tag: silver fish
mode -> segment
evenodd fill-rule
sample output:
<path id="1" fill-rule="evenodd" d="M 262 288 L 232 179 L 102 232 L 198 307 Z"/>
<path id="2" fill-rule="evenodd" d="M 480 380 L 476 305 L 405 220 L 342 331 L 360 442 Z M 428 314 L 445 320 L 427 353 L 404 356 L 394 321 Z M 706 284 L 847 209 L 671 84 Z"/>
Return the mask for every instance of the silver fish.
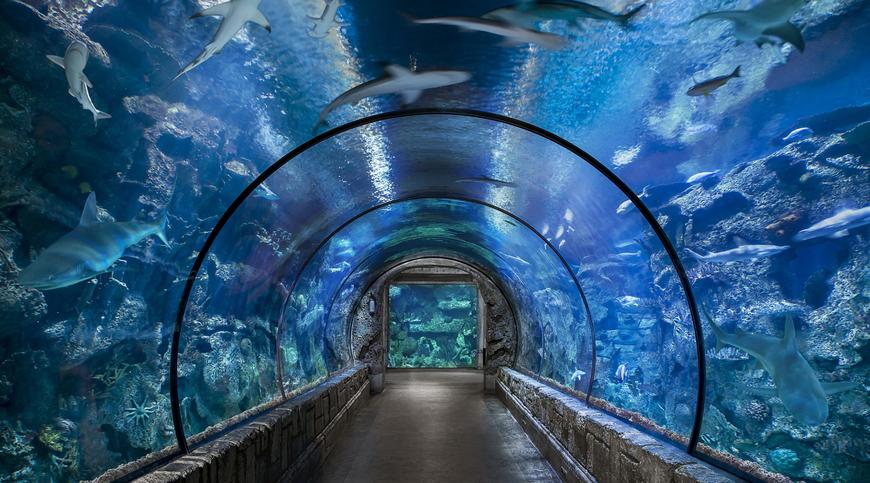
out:
<path id="1" fill-rule="evenodd" d="M 730 80 L 737 77 L 740 77 L 740 65 L 730 74 L 716 77 L 697 83 L 687 91 L 687 95 L 692 96 L 708 96 L 715 90 L 725 85 Z"/>

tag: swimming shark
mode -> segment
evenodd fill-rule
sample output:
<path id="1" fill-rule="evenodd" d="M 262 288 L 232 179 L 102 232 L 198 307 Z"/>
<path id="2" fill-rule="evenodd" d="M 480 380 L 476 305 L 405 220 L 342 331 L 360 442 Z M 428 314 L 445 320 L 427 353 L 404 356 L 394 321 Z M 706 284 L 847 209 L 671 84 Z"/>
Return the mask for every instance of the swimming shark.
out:
<path id="1" fill-rule="evenodd" d="M 324 6 L 324 10 L 320 16 L 309 16 L 309 18 L 315 21 L 313 26 L 308 35 L 315 38 L 323 38 L 327 36 L 333 28 L 341 27 L 348 25 L 336 20 L 337 11 L 342 5 L 340 0 L 328 0 Z"/>
<path id="2" fill-rule="evenodd" d="M 814 135 L 814 131 L 808 127 L 802 127 L 793 130 L 781 140 L 784 142 L 790 142 L 797 141 L 805 139 Z"/>
<path id="3" fill-rule="evenodd" d="M 832 216 L 812 225 L 805 229 L 799 231 L 794 238 L 795 241 L 804 241 L 821 237 L 836 238 L 840 238 L 848 235 L 851 230 L 870 224 L 870 206 L 858 209 L 845 209 Z"/>
<path id="4" fill-rule="evenodd" d="M 757 359 L 773 380 L 776 389 L 773 395 L 777 395 L 792 415 L 801 422 L 808 425 L 820 425 L 828 419 L 829 409 L 827 395 L 858 388 L 856 384 L 850 381 L 836 382 L 820 382 L 814 370 L 798 350 L 793 319 L 791 315 L 786 316 L 784 335 L 782 339 L 766 335 L 754 334 L 739 330 L 734 334 L 729 334 L 714 323 L 709 313 L 704 309 L 704 314 L 716 338 L 716 352 L 720 350 L 723 344 L 730 345 L 746 352 Z M 764 393 L 763 389 L 753 389 L 753 392 Z"/>
<path id="5" fill-rule="evenodd" d="M 466 82 L 471 78 L 471 74 L 465 71 L 447 70 L 437 70 L 414 72 L 397 65 L 388 65 L 385 69 L 385 75 L 381 77 L 361 84 L 343 93 L 327 105 L 320 114 L 318 121 L 315 128 L 324 123 L 327 115 L 339 106 L 346 104 L 353 104 L 368 97 L 390 94 L 401 94 L 403 104 L 409 104 L 415 102 L 420 96 L 424 90 L 452 85 Z"/>
<path id="6" fill-rule="evenodd" d="M 89 53 L 87 46 L 83 43 L 79 41 L 74 41 L 68 47 L 63 57 L 52 55 L 47 55 L 47 58 L 53 63 L 64 69 L 66 78 L 69 86 L 69 94 L 77 100 L 82 105 L 83 109 L 90 111 L 93 116 L 95 127 L 98 120 L 111 118 L 110 114 L 98 110 L 94 105 L 89 93 L 89 88 L 94 87 L 84 73 L 84 69 L 88 61 Z"/>
<path id="7" fill-rule="evenodd" d="M 788 246 L 766 245 L 742 245 L 735 248 L 719 252 L 711 252 L 706 255 L 702 255 L 688 248 L 685 250 L 693 257 L 701 261 L 716 263 L 723 263 L 727 264 L 742 261 L 752 260 L 769 257 L 780 253 L 791 248 Z"/>
<path id="8" fill-rule="evenodd" d="M 203 63 L 214 55 L 220 52 L 223 48 L 247 22 L 253 22 L 263 27 L 271 34 L 271 26 L 266 18 L 258 8 L 262 0 L 230 0 L 230 1 L 212 6 L 194 14 L 190 19 L 208 16 L 218 16 L 223 17 L 216 33 L 211 42 L 206 45 L 204 49 L 195 59 L 177 73 L 173 81 Z"/>
<path id="9" fill-rule="evenodd" d="M 691 23 L 701 20 L 711 20 L 721 19 L 730 21 L 734 24 L 735 34 L 738 40 L 742 42 L 753 42 L 760 47 L 767 43 L 774 44 L 774 38 L 778 38 L 784 43 L 789 43 L 795 46 L 799 51 L 803 52 L 805 48 L 805 42 L 800 31 L 794 24 L 790 23 L 790 18 L 805 4 L 805 0 L 764 0 L 747 10 L 720 11 L 707 13 L 699 16 L 692 20 Z"/>
<path id="10" fill-rule="evenodd" d="M 127 247 L 134 245 L 150 235 L 156 235 L 165 245 L 170 246 L 165 235 L 166 214 L 157 222 L 102 222 L 98 221 L 96 197 L 92 191 L 88 197 L 78 225 L 75 229 L 46 248 L 30 265 L 19 273 L 18 282 L 23 286 L 45 291 L 66 287 L 87 280 L 110 270 L 113 264 L 119 260 Z"/>
<path id="11" fill-rule="evenodd" d="M 549 49 L 558 49 L 563 47 L 567 41 L 559 35 L 526 28 L 503 20 L 472 17 L 438 17 L 425 19 L 411 19 L 412 22 L 419 24 L 434 24 L 454 26 L 466 31 L 473 31 L 489 33 L 504 38 L 502 44 L 506 46 L 512 46 L 526 44 L 537 44 Z"/>
<path id="12" fill-rule="evenodd" d="M 561 20 L 578 24 L 584 19 L 590 19 L 614 22 L 624 26 L 640 11 L 644 8 L 645 4 L 636 7 L 624 14 L 614 14 L 594 5 L 579 1 L 532 1 L 511 6 L 499 8 L 486 13 L 482 18 L 500 20 L 527 28 L 534 28 L 536 21 L 555 20 Z"/>
<path id="13" fill-rule="evenodd" d="M 740 65 L 734 69 L 734 71 L 728 75 L 718 76 L 704 81 L 698 82 L 689 89 L 686 94 L 690 96 L 708 96 L 715 90 L 722 87 L 734 78 L 740 77 Z"/>

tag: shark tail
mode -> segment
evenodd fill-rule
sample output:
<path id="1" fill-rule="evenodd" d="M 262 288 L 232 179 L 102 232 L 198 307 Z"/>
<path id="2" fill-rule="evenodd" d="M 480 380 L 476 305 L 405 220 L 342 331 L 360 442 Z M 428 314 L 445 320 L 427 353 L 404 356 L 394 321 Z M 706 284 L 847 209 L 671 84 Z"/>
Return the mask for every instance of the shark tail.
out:
<path id="1" fill-rule="evenodd" d="M 626 13 L 622 15 L 617 16 L 619 23 L 624 26 L 628 24 L 632 17 L 633 17 L 643 9 L 644 9 L 646 4 L 644 3 Z"/>
<path id="2" fill-rule="evenodd" d="M 730 75 L 731 78 L 741 77 L 741 72 L 740 74 L 741 68 L 742 67 L 738 65 Z"/>
<path id="3" fill-rule="evenodd" d="M 213 43 L 209 43 L 199 55 L 190 63 L 179 71 L 177 75 L 173 79 L 173 81 L 197 67 L 219 52 L 220 48 Z"/>
<path id="4" fill-rule="evenodd" d="M 112 117 L 111 115 L 105 112 L 94 109 L 96 110 L 93 112 L 94 124 L 96 125 L 98 120 L 108 119 Z"/>
<path id="5" fill-rule="evenodd" d="M 723 340 L 728 336 L 713 320 L 711 316 L 706 307 L 702 305 L 701 308 L 704 316 L 711 328 L 715 336 L 716 340 L 716 351 L 718 352 L 723 346 Z"/>
<path id="6" fill-rule="evenodd" d="M 167 248 L 171 246 L 166 236 L 166 228 L 168 217 L 168 212 L 165 211 L 158 222 L 156 222 L 157 226 L 154 234 L 155 234 Z"/>

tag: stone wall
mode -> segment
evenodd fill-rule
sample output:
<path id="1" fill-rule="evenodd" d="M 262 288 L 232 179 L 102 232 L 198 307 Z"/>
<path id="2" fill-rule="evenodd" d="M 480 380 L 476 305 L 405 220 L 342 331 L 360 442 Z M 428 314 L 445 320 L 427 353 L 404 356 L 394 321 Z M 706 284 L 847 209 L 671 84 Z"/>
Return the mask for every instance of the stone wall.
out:
<path id="1" fill-rule="evenodd" d="M 193 449 L 190 454 L 178 458 L 136 480 L 142 483 L 172 482 L 197 483 L 252 483 L 268 481 L 306 481 L 328 456 L 348 419 L 349 415 L 367 402 L 369 391 L 366 366 L 358 365 L 337 374 L 323 383 L 297 396 L 207 443 Z M 113 481 L 123 476 L 109 472 L 96 481 Z"/>
<path id="2" fill-rule="evenodd" d="M 535 444 L 566 481 L 633 482 L 675 482 L 679 483 L 700 482 L 720 483 L 742 481 L 734 476 L 716 468 L 688 454 L 682 449 L 637 430 L 628 424 L 597 409 L 588 407 L 581 401 L 514 370 L 502 367 L 498 374 L 497 394 L 520 422 Z"/>

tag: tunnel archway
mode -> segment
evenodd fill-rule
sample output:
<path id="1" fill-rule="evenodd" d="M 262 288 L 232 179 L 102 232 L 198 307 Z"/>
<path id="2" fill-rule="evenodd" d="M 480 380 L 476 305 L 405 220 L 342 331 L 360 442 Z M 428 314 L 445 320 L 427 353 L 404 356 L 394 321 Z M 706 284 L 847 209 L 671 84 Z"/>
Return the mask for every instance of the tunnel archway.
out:
<path id="1" fill-rule="evenodd" d="M 626 288 L 668 282 L 681 291 L 686 306 L 668 308 L 675 317 L 667 321 L 684 332 L 677 340 L 681 383 L 696 390 L 684 392 L 674 404 L 693 408 L 690 426 L 668 428 L 693 453 L 696 447 L 703 415 L 705 375 L 700 318 L 685 270 L 664 229 L 640 199 L 617 175 L 584 151 L 552 133 L 508 117 L 472 110 L 419 109 L 386 113 L 354 121 L 314 137 L 273 164 L 248 185 L 220 218 L 194 261 L 179 303 L 171 344 L 169 384 L 174 427 L 180 450 L 188 451 L 184 402 L 200 407 L 195 388 L 182 395 L 179 372 L 183 369 L 185 382 L 227 376 L 246 392 L 230 395 L 238 400 L 222 405 L 240 414 L 264 406 L 284 394 L 260 379 L 262 374 L 282 367 L 280 323 L 270 325 L 268 311 L 284 304 L 276 288 L 295 285 L 307 266 L 341 229 L 382 208 L 416 200 L 457 201 L 488 208 L 517 221 L 540 241 L 513 247 L 517 251 L 488 258 L 494 272 L 528 274 L 533 265 L 522 256 L 558 258 L 559 270 L 544 270 L 522 279 L 536 284 L 522 301 L 537 308 L 584 306 L 589 331 L 598 317 L 606 319 L 616 293 L 622 293 L 626 304 L 633 302 Z M 204 313 L 210 304 L 218 304 L 233 322 L 245 324 L 244 316 L 254 314 L 263 340 L 273 337 L 274 350 L 254 349 L 253 337 L 228 340 L 223 352 L 248 357 L 255 352 L 254 372 L 238 373 L 226 363 L 206 373 L 182 336 L 188 312 Z M 492 216 L 481 215 L 468 222 L 477 238 L 471 246 L 489 246 L 491 253 L 510 244 L 511 236 Z M 627 263 L 620 267 L 620 238 L 628 225 L 641 233 L 637 258 L 646 250 L 648 270 Z M 548 354 L 555 362 L 542 377 L 564 381 L 570 368 L 556 357 L 566 355 L 564 347 L 559 354 Z M 282 211 L 251 196 L 267 180 L 279 198 Z M 203 415 L 198 409 L 195 433 L 228 418 L 218 410 Z M 209 258 L 234 261 L 234 270 L 202 270 Z M 606 208 L 625 199 L 637 210 L 626 216 Z M 566 277 L 579 293 L 574 299 L 549 287 L 564 284 Z M 549 338 L 564 336 L 569 330 L 549 323 Z M 584 287 L 594 284 L 597 300 L 586 301 Z M 601 340 L 592 341 L 590 368 L 599 363 L 594 351 Z M 315 374 L 304 374 L 290 386 L 306 384 Z M 597 376 L 593 368 L 590 375 L 587 403 Z M 229 285 L 245 297 L 226 297 Z M 209 286 L 210 276 L 221 280 L 220 286 Z M 320 361 L 316 371 L 325 372 L 327 363 Z M 300 311 L 297 323 L 310 323 Z M 245 222 L 256 215 L 259 227 Z M 667 414 L 658 423 L 669 425 Z"/>

